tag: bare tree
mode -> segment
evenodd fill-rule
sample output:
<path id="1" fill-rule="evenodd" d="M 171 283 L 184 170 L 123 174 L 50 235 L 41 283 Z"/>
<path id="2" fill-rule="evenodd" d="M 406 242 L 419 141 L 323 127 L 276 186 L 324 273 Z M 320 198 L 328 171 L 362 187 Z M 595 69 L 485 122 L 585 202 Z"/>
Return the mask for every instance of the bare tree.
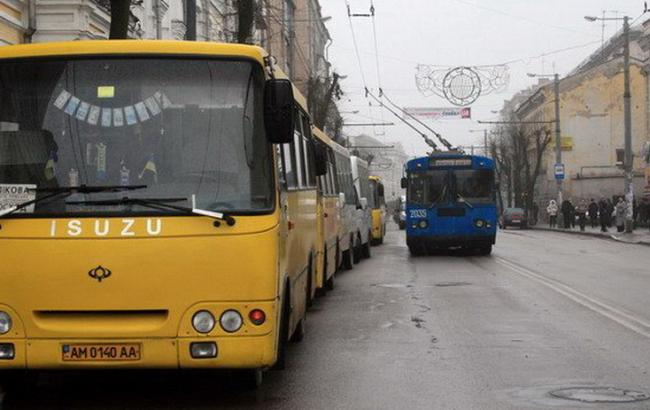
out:
<path id="1" fill-rule="evenodd" d="M 255 0 L 236 0 L 236 5 L 237 21 L 238 21 L 236 37 L 238 43 L 252 44 L 253 32 L 257 6 Z"/>
<path id="2" fill-rule="evenodd" d="M 131 16 L 130 12 L 131 0 L 110 0 L 110 11 L 111 17 L 109 39 L 127 39 L 130 17 Z"/>
<path id="3" fill-rule="evenodd" d="M 334 72 L 331 77 L 321 78 L 313 77 L 308 79 L 307 90 L 308 105 L 311 112 L 313 122 L 316 127 L 323 129 L 327 128 L 330 132 L 330 136 L 337 141 L 341 139 L 342 120 L 335 103 L 342 97 L 343 93 L 339 83 L 339 74 Z"/>

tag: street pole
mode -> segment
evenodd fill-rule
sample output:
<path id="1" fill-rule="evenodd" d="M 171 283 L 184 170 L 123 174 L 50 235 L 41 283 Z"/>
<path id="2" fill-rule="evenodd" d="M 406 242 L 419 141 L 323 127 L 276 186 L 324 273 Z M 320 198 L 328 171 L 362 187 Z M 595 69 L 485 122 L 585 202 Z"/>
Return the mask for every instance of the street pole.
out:
<path id="1" fill-rule="evenodd" d="M 485 157 L 489 157 L 488 148 L 488 133 L 487 129 L 484 129 L 484 153 Z"/>
<path id="2" fill-rule="evenodd" d="M 625 147 L 624 160 L 625 184 L 625 196 L 628 207 L 625 223 L 626 232 L 631 233 L 633 230 L 633 201 L 634 197 L 633 186 L 633 161 L 632 144 L 631 121 L 631 102 L 630 79 L 630 64 L 629 60 L 630 56 L 630 39 L 629 34 L 630 30 L 629 21 L 629 17 L 625 15 L 624 20 L 624 93 L 623 97 L 624 101 L 624 117 Z"/>
<path id="3" fill-rule="evenodd" d="M 555 73 L 554 76 L 555 119 L 556 159 L 556 164 L 561 164 L 562 162 L 561 132 L 560 113 L 560 83 L 559 74 Z M 558 206 L 560 206 L 563 200 L 562 195 L 562 179 L 556 178 L 557 190 Z"/>

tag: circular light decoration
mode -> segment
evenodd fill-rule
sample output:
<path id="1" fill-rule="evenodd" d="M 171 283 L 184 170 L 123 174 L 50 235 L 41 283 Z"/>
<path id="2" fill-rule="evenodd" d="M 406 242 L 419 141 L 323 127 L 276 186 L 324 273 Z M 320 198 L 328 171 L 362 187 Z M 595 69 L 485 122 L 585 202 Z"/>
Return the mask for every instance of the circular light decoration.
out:
<path id="1" fill-rule="evenodd" d="M 471 104 L 478 99 L 481 93 L 481 80 L 479 76 L 475 71 L 468 67 L 456 67 L 448 72 L 443 79 L 442 89 L 446 99 L 453 104 L 459 106 L 465 106 Z"/>

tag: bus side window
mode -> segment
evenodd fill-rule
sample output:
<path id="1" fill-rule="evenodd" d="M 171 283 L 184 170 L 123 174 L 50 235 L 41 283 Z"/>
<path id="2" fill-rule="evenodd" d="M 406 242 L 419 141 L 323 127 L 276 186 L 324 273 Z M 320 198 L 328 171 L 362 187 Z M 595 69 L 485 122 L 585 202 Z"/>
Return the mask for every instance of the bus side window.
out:
<path id="1" fill-rule="evenodd" d="M 315 142 L 311 133 L 311 129 L 308 115 L 301 113 L 301 118 L 303 133 L 303 147 L 305 155 L 306 171 L 306 182 L 307 186 L 312 188 L 316 187 L 315 162 L 315 157 L 313 145 Z"/>
<path id="2" fill-rule="evenodd" d="M 292 154 L 294 155 L 295 163 L 297 165 L 296 169 L 297 179 L 297 187 L 304 188 L 306 185 L 305 160 L 304 149 L 302 143 L 302 122 L 298 120 L 295 123 L 294 133 L 293 150 Z M 296 108 L 295 113 L 295 118 L 300 119 L 300 111 Z"/>
<path id="3" fill-rule="evenodd" d="M 287 189 L 295 189 L 297 186 L 297 179 L 295 158 L 294 151 L 294 143 L 288 144 L 282 144 L 281 149 L 281 153 L 282 167 L 284 171 L 284 178 L 286 185 Z"/>

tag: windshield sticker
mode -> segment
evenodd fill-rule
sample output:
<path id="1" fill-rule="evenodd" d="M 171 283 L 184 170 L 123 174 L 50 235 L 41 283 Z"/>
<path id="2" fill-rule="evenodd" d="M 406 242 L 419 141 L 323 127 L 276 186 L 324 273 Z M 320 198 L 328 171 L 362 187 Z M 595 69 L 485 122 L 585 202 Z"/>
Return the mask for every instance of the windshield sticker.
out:
<path id="1" fill-rule="evenodd" d="M 143 102 L 140 102 L 134 105 L 139 118 L 141 122 L 145 122 L 145 121 L 149 120 L 150 117 Z"/>
<path id="2" fill-rule="evenodd" d="M 0 210 L 4 210 L 24 203 L 30 201 L 35 200 L 36 196 L 35 188 L 38 186 L 30 184 L 0 184 Z M 14 212 L 18 213 L 34 213 L 34 203 L 33 204 Z"/>
<path id="3" fill-rule="evenodd" d="M 100 86 L 98 87 L 97 88 L 97 98 L 114 98 L 115 92 L 115 87 L 113 86 Z"/>
<path id="4" fill-rule="evenodd" d="M 159 106 L 153 97 L 149 97 L 144 101 L 147 107 L 155 117 L 157 115 L 161 112 L 161 110 Z"/>
<path id="5" fill-rule="evenodd" d="M 112 111 L 110 108 L 102 108 L 101 123 L 102 127 L 111 127 Z"/>
<path id="6" fill-rule="evenodd" d="M 72 116 L 75 112 L 80 102 L 80 100 L 76 97 L 72 97 L 68 103 L 64 111 L 66 113 Z"/>
<path id="7" fill-rule="evenodd" d="M 90 109 L 88 117 L 87 122 L 92 125 L 97 125 L 99 118 L 101 108 L 97 106 L 93 105 L 92 105 Z"/>
<path id="8" fill-rule="evenodd" d="M 101 121 L 101 126 L 106 127 L 120 127 L 126 124 L 131 125 L 147 121 L 151 118 L 161 114 L 163 110 L 167 109 L 173 105 L 168 97 L 160 91 L 155 92 L 154 95 L 147 98 L 132 105 L 121 107 L 100 107 L 81 100 L 66 90 L 62 90 L 54 102 L 53 105 L 79 120 L 95 126 Z M 98 98 L 113 98 L 115 91 L 113 86 L 100 86 L 98 89 Z"/>
<path id="9" fill-rule="evenodd" d="M 57 108 L 62 109 L 63 109 L 68 100 L 71 96 L 71 95 L 68 91 L 64 90 L 59 94 L 59 95 L 54 102 L 54 104 Z"/>
<path id="10" fill-rule="evenodd" d="M 137 119 L 135 110 L 133 106 L 128 106 L 124 107 L 124 112 L 126 117 L 126 121 L 128 125 L 133 125 L 137 123 L 138 121 Z"/>
<path id="11" fill-rule="evenodd" d="M 96 176 L 98 180 L 106 180 L 106 145 L 103 143 L 98 143 L 96 147 L 97 147 L 97 159 Z"/>
<path id="12" fill-rule="evenodd" d="M 85 120 L 90 108 L 90 104 L 86 102 L 81 102 L 81 103 L 77 111 L 76 116 L 75 116 L 78 120 L 85 121 Z"/>
<path id="13" fill-rule="evenodd" d="M 113 110 L 113 116 L 114 124 L 116 127 L 120 127 L 124 125 L 124 116 L 122 108 L 116 108 L 114 109 Z"/>

